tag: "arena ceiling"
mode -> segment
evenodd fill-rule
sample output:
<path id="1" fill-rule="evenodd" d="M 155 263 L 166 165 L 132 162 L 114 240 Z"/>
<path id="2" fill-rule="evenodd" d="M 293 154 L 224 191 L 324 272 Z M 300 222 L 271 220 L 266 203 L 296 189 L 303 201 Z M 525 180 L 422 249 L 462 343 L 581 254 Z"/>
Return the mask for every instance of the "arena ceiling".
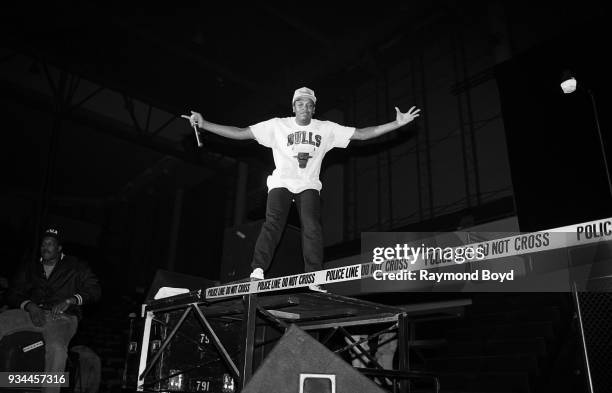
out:
<path id="1" fill-rule="evenodd" d="M 100 2 L 90 1 L 11 5 L 3 12 L 6 22 L 0 27 L 4 40 L 0 54 L 0 67 L 15 61 L 24 70 L 15 78 L 8 68 L 1 69 L 2 99 L 53 112 L 56 103 L 53 98 L 32 92 L 35 78 L 42 80 L 49 69 L 61 70 L 90 84 L 93 90 L 109 89 L 122 96 L 126 108 L 133 101 L 145 103 L 160 113 L 160 131 L 169 116 L 179 116 L 191 109 L 200 111 L 211 121 L 243 127 L 271 116 L 290 115 L 290 96 L 296 87 L 306 85 L 315 89 L 320 98 L 318 113 L 338 107 L 351 90 L 378 73 L 384 67 L 406 57 L 412 47 L 420 45 L 416 32 L 434 22 L 450 18 L 468 23 L 487 14 L 486 5 L 446 0 L 429 2 L 394 2 L 383 5 L 355 2 L 349 6 L 329 5 L 322 7 L 286 2 L 267 4 L 250 2 L 243 5 L 192 1 L 175 4 L 147 2 Z M 234 167 L 236 158 L 254 165 L 269 166 L 269 153 L 249 145 L 210 136 L 205 150 L 193 152 L 193 136 L 188 128 L 177 123 L 157 133 L 142 132 L 143 124 L 150 122 L 145 114 L 137 114 L 134 124 L 117 122 L 105 116 L 112 110 L 102 106 L 85 111 L 70 111 L 71 122 L 62 124 L 64 136 L 60 141 L 57 173 L 64 177 L 65 194 L 108 195 L 144 178 L 157 167 L 163 173 L 169 172 L 167 156 L 175 157 L 207 171 L 185 181 L 190 182 Z M 34 128 L 16 113 L 6 113 L 10 127 L 27 130 L 22 133 L 8 133 L 3 154 L 18 162 L 7 184 L 35 191 L 41 180 L 52 124 L 38 124 Z M 93 139 L 79 134 L 78 124 L 87 124 L 100 132 Z M 546 12 L 523 14 L 513 2 L 505 2 L 515 16 L 538 18 Z M 86 183 L 70 181 L 66 177 L 81 179 Z M 57 75 L 50 84 L 61 82 Z"/>

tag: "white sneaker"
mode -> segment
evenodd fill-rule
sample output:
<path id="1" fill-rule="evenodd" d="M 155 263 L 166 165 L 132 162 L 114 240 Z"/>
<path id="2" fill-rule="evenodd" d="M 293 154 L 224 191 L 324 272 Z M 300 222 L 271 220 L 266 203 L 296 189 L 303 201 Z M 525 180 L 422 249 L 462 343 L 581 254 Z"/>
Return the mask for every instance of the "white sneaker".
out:
<path id="1" fill-rule="evenodd" d="M 259 268 L 255 268 L 250 275 L 250 278 L 258 280 L 264 280 L 264 274 L 263 269 Z"/>
<path id="2" fill-rule="evenodd" d="M 316 285 L 312 284 L 314 285 L 309 285 L 308 288 L 313 291 L 324 293 L 328 293 L 329 292 L 320 285 Z"/>

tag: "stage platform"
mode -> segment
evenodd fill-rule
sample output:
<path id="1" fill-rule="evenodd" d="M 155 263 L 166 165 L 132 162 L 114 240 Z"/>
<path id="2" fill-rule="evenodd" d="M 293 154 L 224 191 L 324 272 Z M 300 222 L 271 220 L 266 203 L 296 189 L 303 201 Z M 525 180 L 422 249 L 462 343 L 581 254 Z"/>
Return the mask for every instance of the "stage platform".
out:
<path id="1" fill-rule="evenodd" d="M 437 386 L 437 378 L 432 374 L 410 372 L 408 354 L 413 338 L 414 325 L 417 321 L 456 318 L 462 316 L 465 307 L 472 303 L 469 299 L 391 306 L 339 295 L 333 293 L 282 291 L 218 299 L 206 299 L 203 289 L 184 294 L 151 301 L 143 305 L 143 314 L 145 322 L 141 348 L 148 349 L 152 322 L 161 320 L 159 316 L 174 313 L 177 322 L 166 325 L 168 333 L 158 352 L 149 360 L 147 350 L 141 352 L 138 383 L 139 390 L 145 390 L 145 379 L 173 337 L 179 332 L 184 321 L 190 316 L 198 319 L 202 327 L 201 333 L 208 336 L 232 377 L 243 388 L 250 378 L 253 371 L 253 356 L 256 345 L 255 329 L 262 324 L 269 324 L 281 331 L 285 331 L 293 324 L 303 330 L 328 330 L 321 342 L 326 342 L 334 334 L 342 335 L 353 343 L 344 349 L 354 348 L 365 353 L 361 346 L 366 340 L 354 341 L 346 328 L 357 326 L 368 326 L 381 325 L 384 331 L 397 331 L 399 364 L 399 369 L 394 371 L 398 378 L 430 378 Z M 227 337 L 215 332 L 215 323 L 233 324 L 237 328 L 232 337 L 237 345 L 226 343 Z"/>
<path id="2" fill-rule="evenodd" d="M 264 309 L 277 318 L 296 325 L 304 330 L 325 328 L 337 326 L 350 326 L 397 321 L 398 315 L 406 312 L 403 308 L 384 305 L 329 293 L 275 293 L 258 295 L 258 306 Z M 146 311 L 163 311 L 182 307 L 186 304 L 194 302 L 202 306 L 203 313 L 208 317 L 213 318 L 225 317 L 243 319 L 245 310 L 245 304 L 242 298 L 232 298 L 209 302 L 199 298 L 197 293 L 193 293 L 188 296 L 177 296 L 152 302 L 147 305 Z"/>

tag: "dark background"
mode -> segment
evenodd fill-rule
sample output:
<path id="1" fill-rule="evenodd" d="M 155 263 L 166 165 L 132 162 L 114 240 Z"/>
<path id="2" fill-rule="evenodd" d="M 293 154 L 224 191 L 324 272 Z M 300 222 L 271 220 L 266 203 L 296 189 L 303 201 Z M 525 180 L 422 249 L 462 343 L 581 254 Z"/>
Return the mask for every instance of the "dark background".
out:
<path id="1" fill-rule="evenodd" d="M 116 389 L 121 374 L 128 312 L 138 310 L 158 268 L 224 282 L 248 273 L 249 255 L 265 212 L 266 178 L 273 168 L 271 152 L 253 141 L 233 141 L 205 133 L 203 148 L 197 149 L 192 129 L 179 116 L 197 109 L 210 121 L 242 127 L 273 117 L 291 115 L 290 98 L 297 87 L 313 87 L 318 97 L 316 117 L 362 128 L 395 120 L 394 105 L 405 111 L 414 104 L 423 110 L 419 120 L 379 140 L 357 143 L 327 155 L 322 170 L 322 195 L 327 267 L 359 254 L 361 233 L 371 231 L 444 232 L 487 224 L 492 231 L 537 231 L 611 216 L 612 203 L 591 103 L 584 89 L 589 87 L 596 98 L 604 144 L 610 152 L 608 13 L 603 4 L 592 2 L 546 5 L 512 1 L 466 2 L 442 0 L 423 2 L 359 3 L 318 7 L 311 4 L 211 4 L 200 2 L 145 4 L 88 1 L 4 6 L 0 31 L 0 96 L 1 143 L 0 232 L 3 242 L 0 277 L 10 277 L 20 261 L 36 258 L 40 233 L 45 225 L 58 225 L 64 234 L 64 251 L 87 260 L 103 282 L 103 302 L 89 309 L 76 342 L 88 344 L 103 356 L 105 391 Z M 444 384 L 465 392 L 498 391 L 501 384 L 508 391 L 580 391 L 584 386 L 571 298 L 565 294 L 472 294 L 473 305 L 464 319 L 424 325 L 425 338 L 445 337 L 449 346 L 422 360 L 423 369 L 448 371 Z M 281 274 L 302 268 L 297 213 L 292 210 L 275 272 Z M 461 295 L 400 293 L 371 294 L 370 300 L 396 304 L 436 300 Z M 571 95 L 563 95 L 559 86 L 562 70 L 572 68 L 582 89 Z M 507 373 L 497 374 L 488 368 L 499 367 Z"/>
<path id="2" fill-rule="evenodd" d="M 288 98 L 296 87 L 308 84 L 320 98 L 316 114 L 347 124 L 365 126 L 393 120 L 392 99 L 404 108 L 417 104 L 424 115 L 406 130 L 374 142 L 352 144 L 352 148 L 330 153 L 324 165 L 324 226 L 336 234 L 327 237 L 326 261 L 357 254 L 361 230 L 444 230 L 516 216 L 520 227 L 499 229 L 533 231 L 609 216 L 610 200 L 592 109 L 583 90 L 567 97 L 559 92 L 559 75 L 565 67 L 575 70 L 581 86 L 589 86 L 597 98 L 604 141 L 610 145 L 607 82 L 609 63 L 603 55 L 606 12 L 596 3 L 572 8 L 531 6 L 528 11 L 514 2 L 463 5 L 442 1 L 427 4 L 409 3 L 316 10 L 281 6 L 245 5 L 240 11 L 221 5 L 212 10 L 197 4 L 174 7 L 103 4 L 92 2 L 7 8 L 7 23 L 3 24 L 2 86 L 3 234 L 8 241 L 5 275 L 35 247 L 40 229 L 46 222 L 66 226 L 67 250 L 94 261 L 101 274 L 130 280 L 113 280 L 120 290 L 146 287 L 157 267 L 219 280 L 224 229 L 261 220 L 265 210 L 265 179 L 273 167 L 270 152 L 253 141 L 231 141 L 206 133 L 204 149 L 197 149 L 192 132 L 177 116 L 196 108 L 214 122 L 243 126 L 274 116 L 290 116 Z M 483 83 L 498 90 L 497 132 L 476 129 L 478 108 L 490 101 L 477 95 Z M 447 117 L 455 105 L 462 114 L 448 117 L 449 126 L 461 128 L 466 140 L 453 139 L 454 153 L 436 150 L 434 122 Z M 425 60 L 455 68 L 454 80 L 433 83 Z M 453 37 L 450 53 L 428 53 L 446 35 Z M 461 166 L 447 159 L 454 154 L 463 156 L 463 175 L 453 175 L 445 168 Z M 239 200 L 239 162 L 247 165 L 243 198 Z M 504 177 L 502 195 L 483 184 Z M 447 83 L 445 105 L 434 84 Z M 500 15 L 503 22 L 488 31 L 482 30 Z M 480 156 L 469 157 L 469 136 Z M 505 160 L 508 169 L 484 173 Z M 405 68 L 408 80 L 393 75 L 397 68 Z M 298 216 L 293 210 L 289 222 L 299 228 Z M 480 65 L 480 57 L 488 58 L 488 65 Z M 460 57 L 465 61 L 444 64 Z M 454 197 L 468 196 L 448 204 Z"/>
<path id="3" fill-rule="evenodd" d="M 523 231 L 541 230 L 610 216 L 610 195 L 592 103 L 586 89 L 590 89 L 596 100 L 601 130 L 605 147 L 610 146 L 610 115 L 606 109 L 611 102 L 607 91 L 610 61 L 601 57 L 601 38 L 605 35 L 603 24 L 593 23 L 575 28 L 552 41 L 532 49 L 518 57 L 500 65 L 497 70 L 513 178 L 518 217 Z M 570 95 L 559 94 L 560 68 L 573 70 L 582 89 Z"/>

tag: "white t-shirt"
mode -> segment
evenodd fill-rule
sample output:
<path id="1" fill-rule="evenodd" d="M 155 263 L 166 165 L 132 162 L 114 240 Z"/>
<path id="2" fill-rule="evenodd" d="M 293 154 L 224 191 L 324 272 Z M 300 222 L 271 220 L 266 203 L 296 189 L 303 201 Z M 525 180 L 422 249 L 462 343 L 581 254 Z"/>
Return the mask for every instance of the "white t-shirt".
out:
<path id="1" fill-rule="evenodd" d="M 325 154 L 334 147 L 343 148 L 347 147 L 356 128 L 342 126 L 333 122 L 312 119 L 309 125 L 301 126 L 297 124 L 294 116 L 284 118 L 275 118 L 252 125 L 250 128 L 257 142 L 272 149 L 275 165 L 275 169 L 267 180 L 268 190 L 283 187 L 294 193 L 299 193 L 308 189 L 313 189 L 320 191 L 322 187 L 319 176 L 322 161 Z"/>

